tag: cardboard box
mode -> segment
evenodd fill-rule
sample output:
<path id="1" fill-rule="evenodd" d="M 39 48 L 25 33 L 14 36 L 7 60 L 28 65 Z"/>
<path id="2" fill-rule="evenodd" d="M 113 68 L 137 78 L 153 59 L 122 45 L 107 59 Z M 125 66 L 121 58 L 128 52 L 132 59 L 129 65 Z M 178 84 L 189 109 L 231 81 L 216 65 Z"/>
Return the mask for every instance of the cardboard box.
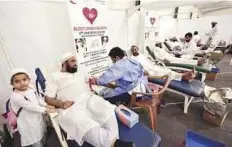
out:
<path id="1" fill-rule="evenodd" d="M 219 75 L 220 69 L 216 68 L 212 68 L 210 73 L 206 73 L 206 80 L 210 80 L 215 81 L 216 80 L 218 75 Z"/>
<path id="2" fill-rule="evenodd" d="M 132 128 L 137 122 L 138 124 L 139 119 L 139 115 L 123 105 L 119 105 L 116 109 L 115 111 L 118 118 L 123 124 L 130 128 Z"/>
<path id="3" fill-rule="evenodd" d="M 206 80 L 210 80 L 215 81 L 216 80 L 218 75 L 219 75 L 219 73 L 215 73 L 209 72 L 211 73 L 207 73 L 206 76 Z"/>
<path id="4" fill-rule="evenodd" d="M 213 113 L 208 110 L 204 107 L 203 116 L 202 116 L 204 120 L 212 124 L 220 126 L 223 124 L 227 116 L 228 112 L 229 111 L 225 111 L 223 115 L 222 116 L 215 113 Z"/>

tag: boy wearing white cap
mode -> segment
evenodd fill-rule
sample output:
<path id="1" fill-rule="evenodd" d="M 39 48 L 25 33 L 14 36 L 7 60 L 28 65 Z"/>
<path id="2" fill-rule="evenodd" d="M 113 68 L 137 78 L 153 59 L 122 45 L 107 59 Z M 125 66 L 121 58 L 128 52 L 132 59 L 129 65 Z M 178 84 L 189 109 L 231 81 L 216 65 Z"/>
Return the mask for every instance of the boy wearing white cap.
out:
<path id="1" fill-rule="evenodd" d="M 46 88 L 46 102 L 49 104 L 58 108 L 58 115 L 56 119 L 59 124 L 63 130 L 67 133 L 68 138 L 75 140 L 80 146 L 85 141 L 96 147 L 132 147 L 134 146 L 132 142 L 125 142 L 119 139 L 118 126 L 114 110 L 115 110 L 116 106 L 109 103 L 109 102 L 98 96 L 93 94 L 90 90 L 87 83 L 85 81 L 84 75 L 77 71 L 77 63 L 76 59 L 74 55 L 70 53 L 65 53 L 61 59 L 62 65 L 62 71 L 52 74 L 52 79 L 47 83 Z"/>
<path id="2" fill-rule="evenodd" d="M 13 71 L 12 69 L 11 80 L 11 86 L 12 84 L 14 90 L 10 97 L 10 107 L 17 117 L 17 126 L 18 132 L 20 135 L 21 142 L 21 146 L 26 147 L 42 147 L 44 146 L 42 140 L 44 136 L 45 132 L 45 126 L 42 115 L 44 113 L 51 113 L 56 111 L 54 107 L 48 105 L 41 99 L 37 98 L 36 94 L 35 94 L 33 89 L 30 86 L 30 80 L 29 75 L 26 70 L 22 69 L 14 69 Z"/>

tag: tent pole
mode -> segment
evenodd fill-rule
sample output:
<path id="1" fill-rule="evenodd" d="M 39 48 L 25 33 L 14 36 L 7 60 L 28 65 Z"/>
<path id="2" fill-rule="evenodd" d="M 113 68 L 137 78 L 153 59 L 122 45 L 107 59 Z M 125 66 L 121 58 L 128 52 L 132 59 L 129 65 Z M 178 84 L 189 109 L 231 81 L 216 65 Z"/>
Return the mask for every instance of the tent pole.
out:
<path id="1" fill-rule="evenodd" d="M 128 15 L 127 17 L 128 13 L 128 10 L 125 11 L 126 15 L 126 27 L 127 33 L 126 31 L 127 37 L 127 49 L 129 46 L 129 28 Z"/>
<path id="2" fill-rule="evenodd" d="M 13 66 L 8 55 L 5 47 L 4 46 L 3 42 L 3 38 L 0 33 L 0 47 L 2 50 L 4 55 L 5 55 L 7 62 L 9 66 L 10 72 L 13 68 Z"/>

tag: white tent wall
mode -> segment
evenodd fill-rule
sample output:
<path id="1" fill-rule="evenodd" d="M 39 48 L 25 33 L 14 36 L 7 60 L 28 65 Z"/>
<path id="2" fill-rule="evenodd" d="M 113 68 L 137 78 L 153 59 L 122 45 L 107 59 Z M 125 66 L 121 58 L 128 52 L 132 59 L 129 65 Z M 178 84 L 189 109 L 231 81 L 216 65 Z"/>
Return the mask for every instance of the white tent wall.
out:
<path id="1" fill-rule="evenodd" d="M 177 34 L 175 35 L 179 36 L 184 37 L 185 33 L 190 32 L 198 31 L 200 35 L 202 35 L 210 31 L 211 27 L 211 21 L 217 21 L 219 26 L 219 35 L 221 40 L 229 41 L 230 37 L 231 37 L 232 33 L 231 29 L 232 23 L 231 21 L 227 21 L 232 19 L 232 14 L 228 15 L 212 16 L 203 17 L 198 19 L 191 19 L 193 20 L 188 19 L 184 19 L 178 20 L 178 27 Z"/>
<path id="2" fill-rule="evenodd" d="M 8 63 L 5 54 L 4 56 L 4 52 L 2 46 L 1 46 L 0 47 L 0 82 L 1 80 L 0 85 L 0 113 L 5 111 L 5 107 L 4 105 L 7 99 L 9 96 L 10 91 L 12 90 L 10 86 L 9 77 L 8 75 L 10 74 L 10 67 L 6 67 L 7 64 L 8 66 Z M 0 117 L 0 126 L 6 121 L 2 118 L 4 117 Z M 1 43 L 0 41 L 0 46 L 1 44 Z M 2 103 L 3 105 L 1 105 Z"/>
<path id="3" fill-rule="evenodd" d="M 211 25 L 211 21 L 216 21 L 219 23 L 220 29 L 219 35 L 222 40 L 229 41 L 232 33 L 232 31 L 227 31 L 230 30 L 231 23 L 227 20 L 231 20 L 232 16 L 232 10 L 231 8 L 220 10 L 205 13 L 201 13 L 196 7 L 192 6 L 181 6 L 179 7 L 178 18 L 176 19 L 173 18 L 174 12 L 174 8 L 165 8 L 157 11 L 153 10 L 155 12 L 159 14 L 160 20 L 159 25 L 160 23 L 159 32 L 159 36 L 160 40 L 164 40 L 167 37 L 176 36 L 180 37 L 184 37 L 185 33 L 189 32 L 193 32 L 197 30 L 201 35 L 206 33 L 210 31 Z M 192 11 L 192 19 L 190 19 L 190 14 Z"/>
<path id="4" fill-rule="evenodd" d="M 107 47 L 111 48 L 117 46 L 118 46 L 123 49 L 128 51 L 130 46 L 133 45 L 138 45 L 138 41 L 139 31 L 138 26 L 139 28 L 139 11 L 137 11 L 130 16 L 127 15 L 126 11 L 120 11 L 108 10 L 108 16 L 107 20 L 108 26 L 108 33 L 110 37 L 109 42 L 109 46 Z"/>
<path id="5" fill-rule="evenodd" d="M 133 45 L 138 45 L 138 40 L 141 34 L 139 33 L 139 29 L 140 25 L 139 27 L 140 17 L 140 11 L 136 11 L 133 15 L 128 18 L 128 29 L 129 27 L 128 34 L 128 47 L 132 46 Z"/>
<path id="6" fill-rule="evenodd" d="M 189 20 L 190 14 L 191 11 L 193 13 L 192 17 L 193 19 L 200 15 L 198 10 L 195 7 L 191 6 L 182 6 L 178 8 L 180 9 L 179 10 L 178 19 L 175 19 L 173 18 L 174 14 L 174 8 L 168 8 L 157 11 L 155 11 L 159 16 L 160 17 L 159 22 L 160 27 L 159 32 L 159 36 L 160 40 L 164 40 L 167 37 L 171 36 L 178 35 L 179 21 L 183 20 L 181 19 L 188 20 Z"/>
<path id="7" fill-rule="evenodd" d="M 0 19 L 1 17 L 0 30 L 1 42 L 3 45 L 0 49 L 0 76 L 1 80 L 0 87 L 0 96 L 1 102 L 0 109 L 0 113 L 4 110 L 5 106 L 4 102 L 8 99 L 9 91 L 9 82 L 10 70 L 9 65 L 7 62 L 6 57 L 3 53 L 3 49 L 5 50 L 14 68 L 18 68 L 19 67 L 24 68 L 29 71 L 32 77 L 32 81 L 36 80 L 35 79 L 34 71 L 36 67 L 41 67 L 47 70 L 54 71 L 57 67 L 58 59 L 63 53 L 67 52 L 71 52 L 75 53 L 74 44 L 71 26 L 69 18 L 69 14 L 65 2 L 36 2 L 23 1 L 19 2 L 0 2 Z"/>
<path id="8" fill-rule="evenodd" d="M 62 2 L 0 2 L 0 8 L 1 12 L 0 15 L 1 19 L 0 28 L 0 32 L 3 39 L 3 43 L 12 63 L 13 67 L 23 67 L 33 73 L 35 67 L 39 67 L 40 66 L 50 68 L 54 67 L 57 62 L 57 58 L 63 53 L 68 51 L 70 52 L 74 52 L 74 44 L 72 36 L 71 25 L 70 25 L 68 12 L 66 8 L 66 3 Z"/>
<path id="9" fill-rule="evenodd" d="M 107 16 L 108 34 L 110 38 L 109 39 L 109 46 L 107 47 L 111 48 L 116 46 L 120 47 L 124 49 L 126 49 L 128 45 L 128 31 L 127 20 L 127 16 L 125 11 L 119 11 L 109 10 Z"/>

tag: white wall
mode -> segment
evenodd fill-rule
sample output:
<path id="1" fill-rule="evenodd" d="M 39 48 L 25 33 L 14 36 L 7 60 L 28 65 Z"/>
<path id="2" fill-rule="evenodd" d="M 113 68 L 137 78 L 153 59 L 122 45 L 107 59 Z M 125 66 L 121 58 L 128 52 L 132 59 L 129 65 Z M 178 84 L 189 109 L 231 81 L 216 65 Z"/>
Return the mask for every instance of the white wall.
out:
<path id="1" fill-rule="evenodd" d="M 73 53 L 73 42 L 71 29 L 70 25 L 68 12 L 66 8 L 66 3 L 62 2 L 1 2 L 0 5 L 1 12 L 0 13 L 1 20 L 0 27 L 0 32 L 9 55 L 11 61 L 14 67 L 23 67 L 33 73 L 34 68 L 40 66 L 53 67 L 56 63 L 57 58 L 63 53 L 68 51 Z"/>
<path id="2" fill-rule="evenodd" d="M 0 27 L 0 35 L 2 38 L 1 42 L 4 44 L 4 48 L 7 52 L 11 62 L 14 68 L 22 67 L 29 71 L 33 75 L 35 67 L 41 67 L 52 70 L 54 69 L 58 63 L 59 59 L 64 52 L 75 52 L 74 46 L 74 42 L 72 36 L 72 31 L 69 19 L 69 14 L 65 2 L 36 2 L 22 1 L 20 2 L 0 2 L 0 16 L 1 20 Z M 0 57 L 0 76 L 1 80 L 0 87 L 0 92 L 1 100 L 4 101 L 9 97 L 7 97 L 9 90 L 9 66 L 7 63 L 1 48 Z M 2 103 L 1 108 L 5 105 Z"/>
<path id="3" fill-rule="evenodd" d="M 231 25 L 232 27 L 232 22 L 227 20 L 231 20 L 232 18 L 232 14 L 228 15 L 226 15 L 212 16 L 202 17 L 198 19 L 191 19 L 193 20 L 187 19 L 183 19 L 178 21 L 177 35 L 180 36 L 184 36 L 185 33 L 190 32 L 198 31 L 200 35 L 202 35 L 210 31 L 211 27 L 211 21 L 217 21 L 219 26 L 219 35 L 222 40 L 229 41 L 230 37 L 232 34 Z"/>
<path id="4" fill-rule="evenodd" d="M 129 27 L 128 34 L 128 45 L 129 47 L 133 45 L 138 45 L 139 41 L 138 43 L 139 39 L 138 41 L 140 35 L 141 35 L 139 31 L 140 25 L 139 27 L 140 17 L 140 12 L 138 11 L 136 11 L 133 15 L 128 18 L 128 29 Z"/>
<path id="5" fill-rule="evenodd" d="M 108 33 L 110 38 L 109 41 L 109 48 L 111 48 L 117 46 L 121 47 L 123 49 L 127 48 L 128 41 L 127 34 L 127 20 L 125 11 L 106 11 L 108 12 L 107 17 Z"/>
<path id="6" fill-rule="evenodd" d="M 210 31 L 211 25 L 211 21 L 216 21 L 219 23 L 220 29 L 219 35 L 222 40 L 229 41 L 232 31 L 230 27 L 232 24 L 232 22 L 227 20 L 231 20 L 232 16 L 232 9 L 226 9 L 208 13 L 202 14 L 200 14 L 196 8 L 191 6 L 183 6 L 179 8 L 178 20 L 173 18 L 174 8 L 162 9 L 162 10 L 155 12 L 160 15 L 160 31 L 159 36 L 160 34 L 160 39 L 162 40 L 166 37 L 172 36 L 176 36 L 183 37 L 187 32 L 191 32 L 198 31 L 201 35 L 206 33 Z M 189 17 L 190 12 L 193 12 L 193 16 L 190 20 Z M 199 14 L 200 18 L 198 19 L 197 17 Z"/>

